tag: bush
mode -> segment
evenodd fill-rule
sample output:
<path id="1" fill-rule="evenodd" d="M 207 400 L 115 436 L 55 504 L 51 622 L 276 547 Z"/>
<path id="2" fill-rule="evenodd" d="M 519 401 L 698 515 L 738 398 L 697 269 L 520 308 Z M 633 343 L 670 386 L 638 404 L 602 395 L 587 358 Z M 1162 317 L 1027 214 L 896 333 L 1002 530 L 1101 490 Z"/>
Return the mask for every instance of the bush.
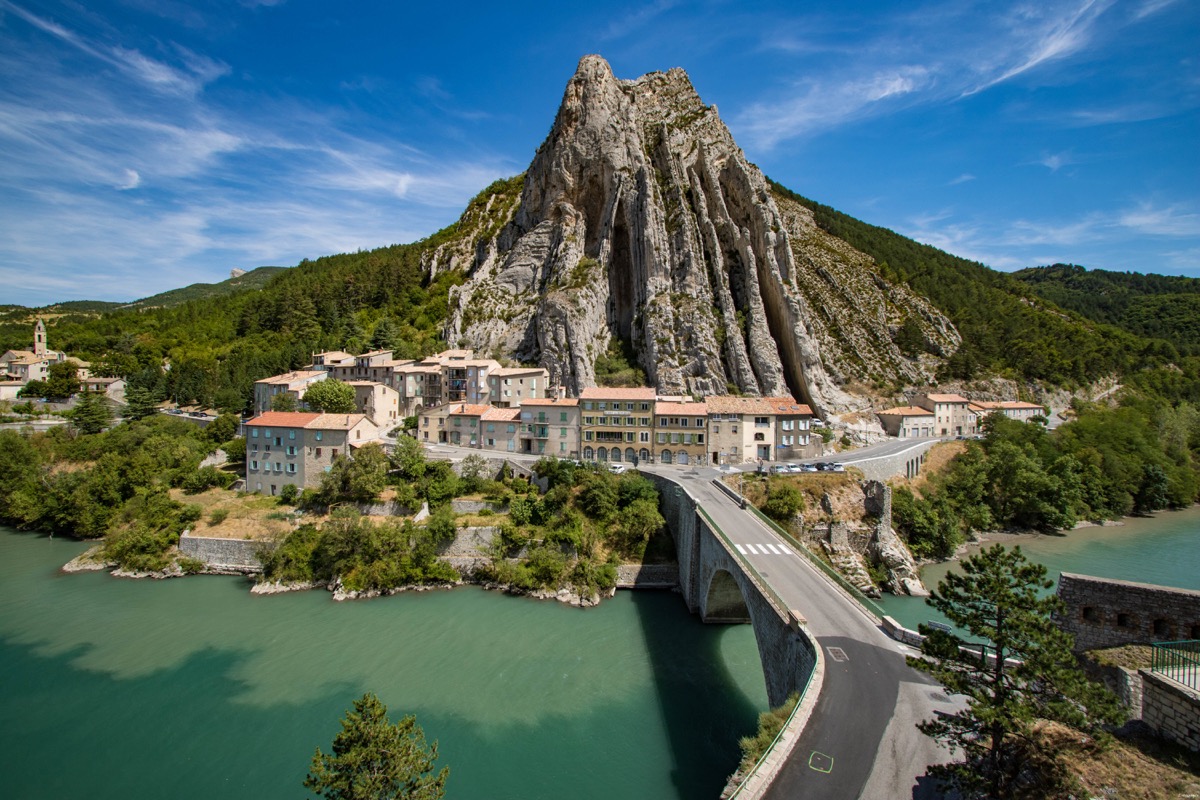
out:
<path id="1" fill-rule="evenodd" d="M 228 518 L 229 510 L 225 508 L 218 508 L 210 511 L 209 520 L 210 524 L 215 526 L 221 524 Z"/>
<path id="2" fill-rule="evenodd" d="M 769 487 L 766 501 L 762 509 L 764 513 L 779 522 L 786 523 L 805 508 L 803 494 L 794 486 L 788 483 L 773 481 Z"/>
<path id="3" fill-rule="evenodd" d="M 300 492 L 297 486 L 293 484 L 285 484 L 280 491 L 279 498 L 281 502 L 290 505 L 295 505 Z"/>
<path id="4" fill-rule="evenodd" d="M 212 466 L 205 466 L 188 474 L 183 480 L 181 486 L 186 494 L 196 494 L 201 493 L 212 487 L 227 488 L 236 480 L 236 476 L 231 473 L 220 470 Z"/>

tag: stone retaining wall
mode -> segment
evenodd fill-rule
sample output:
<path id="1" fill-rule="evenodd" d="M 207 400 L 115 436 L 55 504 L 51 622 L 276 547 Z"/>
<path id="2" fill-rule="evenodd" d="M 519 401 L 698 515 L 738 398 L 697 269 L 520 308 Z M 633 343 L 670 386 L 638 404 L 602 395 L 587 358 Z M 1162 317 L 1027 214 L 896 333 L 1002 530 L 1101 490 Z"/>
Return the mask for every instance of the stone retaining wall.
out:
<path id="1" fill-rule="evenodd" d="M 507 512 L 508 508 L 506 504 L 495 502 L 457 499 L 451 500 L 451 508 L 454 514 L 477 514 L 481 511 L 488 510 L 498 513 L 502 513 Z"/>
<path id="2" fill-rule="evenodd" d="M 913 447 L 895 455 L 876 457 L 857 461 L 847 462 L 846 466 L 859 469 L 867 480 L 885 481 L 899 476 L 914 477 L 919 473 L 929 449 L 940 441 L 936 439 L 930 439 L 919 443 L 915 443 Z"/>
<path id="3" fill-rule="evenodd" d="M 1163 737 L 1179 744 L 1194 752 L 1200 752 L 1200 693 L 1143 668 L 1140 672 L 1142 679 L 1142 720 L 1159 732 Z"/>
<path id="4" fill-rule="evenodd" d="M 179 550 L 185 556 L 202 561 L 210 567 L 217 569 L 224 569 L 258 573 L 263 569 L 257 554 L 262 550 L 274 548 L 274 543 L 251 540 L 198 537 L 185 532 L 180 537 Z"/>
<path id="5" fill-rule="evenodd" d="M 1075 637 L 1075 650 L 1081 650 L 1165 641 L 1200 639 L 1200 591 L 1189 590 L 1063 573 L 1058 584 L 1058 596 L 1066 606 L 1065 613 L 1054 620 L 1061 628 Z"/>
<path id="6" fill-rule="evenodd" d="M 621 565 L 617 567 L 617 587 L 646 589 L 657 588 L 675 588 L 679 586 L 679 573 L 678 566 L 674 564 L 663 564 L 661 565 Z"/>

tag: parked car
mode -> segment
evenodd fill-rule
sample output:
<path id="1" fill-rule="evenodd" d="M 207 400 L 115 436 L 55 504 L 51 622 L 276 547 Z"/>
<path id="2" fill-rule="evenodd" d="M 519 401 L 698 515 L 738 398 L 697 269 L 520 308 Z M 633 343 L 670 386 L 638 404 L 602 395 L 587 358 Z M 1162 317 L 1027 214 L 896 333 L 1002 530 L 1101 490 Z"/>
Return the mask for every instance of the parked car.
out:
<path id="1" fill-rule="evenodd" d="M 611 473 L 619 475 L 627 471 L 628 467 L 624 464 L 618 463 L 610 464 L 608 468 Z"/>
<path id="2" fill-rule="evenodd" d="M 803 472 L 801 465 L 795 464 L 787 464 L 787 472 L 793 474 L 799 473 Z"/>
<path id="3" fill-rule="evenodd" d="M 789 465 L 785 464 L 776 464 L 771 467 L 771 472 L 774 474 L 786 474 L 790 472 Z"/>
<path id="4" fill-rule="evenodd" d="M 845 472 L 845 465 L 841 463 L 831 463 L 829 466 L 830 471 L 837 472 Z"/>
<path id="5" fill-rule="evenodd" d="M 806 473 L 814 473 L 818 471 L 817 465 L 810 463 L 806 463 L 799 465 L 800 471 Z"/>

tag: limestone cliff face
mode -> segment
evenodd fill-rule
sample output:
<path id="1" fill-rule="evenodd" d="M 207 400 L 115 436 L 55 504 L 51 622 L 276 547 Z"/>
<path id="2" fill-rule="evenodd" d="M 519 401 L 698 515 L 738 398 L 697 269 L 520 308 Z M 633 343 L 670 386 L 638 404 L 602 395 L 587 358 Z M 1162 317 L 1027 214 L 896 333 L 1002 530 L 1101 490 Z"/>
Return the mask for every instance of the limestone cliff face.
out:
<path id="1" fill-rule="evenodd" d="M 929 341 L 948 355 L 960 341 L 949 321 L 914 294 L 881 278 L 871 259 L 818 229 L 805 208 L 774 196 L 760 171 L 747 161 L 713 107 L 703 104 L 682 69 L 650 74 L 633 81 L 617 80 L 602 57 L 586 56 L 568 84 L 552 130 L 527 171 L 519 203 L 501 199 L 476 238 L 430 257 L 429 268 L 467 267 L 467 281 L 452 293 L 447 341 L 541 365 L 571 394 L 595 384 L 595 362 L 616 336 L 630 344 L 651 383 L 663 393 L 792 395 L 824 412 L 859 405 L 846 387 L 854 381 L 921 382 L 931 367 L 903 357 L 890 338 L 906 318 L 916 320 Z"/>

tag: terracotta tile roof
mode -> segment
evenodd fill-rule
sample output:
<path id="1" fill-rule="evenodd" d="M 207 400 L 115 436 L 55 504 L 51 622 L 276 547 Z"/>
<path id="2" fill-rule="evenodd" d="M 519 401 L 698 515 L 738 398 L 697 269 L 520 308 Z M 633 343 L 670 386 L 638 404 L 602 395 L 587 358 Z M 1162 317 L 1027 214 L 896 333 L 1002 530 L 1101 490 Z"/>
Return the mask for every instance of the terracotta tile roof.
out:
<path id="1" fill-rule="evenodd" d="M 367 418 L 362 414 L 336 414 L 324 413 L 317 415 L 316 419 L 304 426 L 306 429 L 321 430 L 349 430 Z"/>
<path id="2" fill-rule="evenodd" d="M 655 415 L 660 416 L 665 415 L 688 416 L 707 416 L 708 410 L 706 403 L 702 402 L 697 403 L 693 402 L 689 403 L 663 402 L 660 401 L 655 403 L 654 411 Z"/>
<path id="3" fill-rule="evenodd" d="M 523 399 L 520 404 L 522 406 L 557 406 L 559 407 L 578 406 L 579 400 L 575 398 L 557 399 L 545 398 L 530 398 L 528 399 Z"/>
<path id="4" fill-rule="evenodd" d="M 904 407 L 897 407 L 875 412 L 879 416 L 927 416 L 931 417 L 935 415 L 933 412 L 920 407 L 908 406 Z"/>
<path id="5" fill-rule="evenodd" d="M 487 405 L 469 404 L 455 404 L 448 413 L 452 415 L 475 416 L 480 416 L 488 411 L 491 407 Z"/>
<path id="6" fill-rule="evenodd" d="M 279 427 L 288 428 L 303 428 L 323 415 L 318 413 L 306 412 L 290 412 L 268 411 L 244 423 L 249 426 Z"/>
<path id="7" fill-rule="evenodd" d="M 648 387 L 625 388 L 621 387 L 587 387 L 580 394 L 578 399 L 589 400 L 631 400 L 656 401 L 656 389 Z"/>
<path id="8" fill-rule="evenodd" d="M 520 408 L 490 408 L 480 416 L 480 420 L 509 421 L 519 419 L 520 415 Z"/>
<path id="9" fill-rule="evenodd" d="M 966 398 L 957 394 L 929 394 L 925 396 L 932 402 L 939 403 L 966 403 L 971 402 Z"/>
<path id="10" fill-rule="evenodd" d="M 1002 403 L 991 401 L 971 401 L 969 404 L 969 409 L 977 411 L 990 410 L 996 410 L 1002 408 Z"/>
<path id="11" fill-rule="evenodd" d="M 788 397 L 769 397 L 763 399 L 774 408 L 776 414 L 785 415 L 793 415 L 814 416 L 811 407 L 806 404 L 799 403 L 792 398 Z"/>
<path id="12" fill-rule="evenodd" d="M 262 379 L 255 382 L 270 385 L 289 385 L 296 382 L 313 380 L 319 376 L 324 376 L 328 374 L 322 370 L 298 370 Z"/>
<path id="13" fill-rule="evenodd" d="M 1044 411 L 1046 407 L 1040 404 L 1023 401 L 1004 401 L 999 404 L 1002 408 L 1015 410 L 1024 409 L 1036 409 Z"/>
<path id="14" fill-rule="evenodd" d="M 491 375 L 495 377 L 502 377 L 515 375 L 540 374 L 547 374 L 547 369 L 540 367 L 500 367 L 491 371 Z"/>
<path id="15" fill-rule="evenodd" d="M 759 397 L 717 396 L 705 397 L 705 403 L 709 413 L 728 414 L 761 414 L 768 415 L 776 413 L 774 408 L 768 400 Z"/>
<path id="16" fill-rule="evenodd" d="M 384 355 L 392 356 L 395 351 L 388 349 L 383 350 L 377 350 L 365 352 L 354 357 L 356 358 L 369 358 Z"/>

